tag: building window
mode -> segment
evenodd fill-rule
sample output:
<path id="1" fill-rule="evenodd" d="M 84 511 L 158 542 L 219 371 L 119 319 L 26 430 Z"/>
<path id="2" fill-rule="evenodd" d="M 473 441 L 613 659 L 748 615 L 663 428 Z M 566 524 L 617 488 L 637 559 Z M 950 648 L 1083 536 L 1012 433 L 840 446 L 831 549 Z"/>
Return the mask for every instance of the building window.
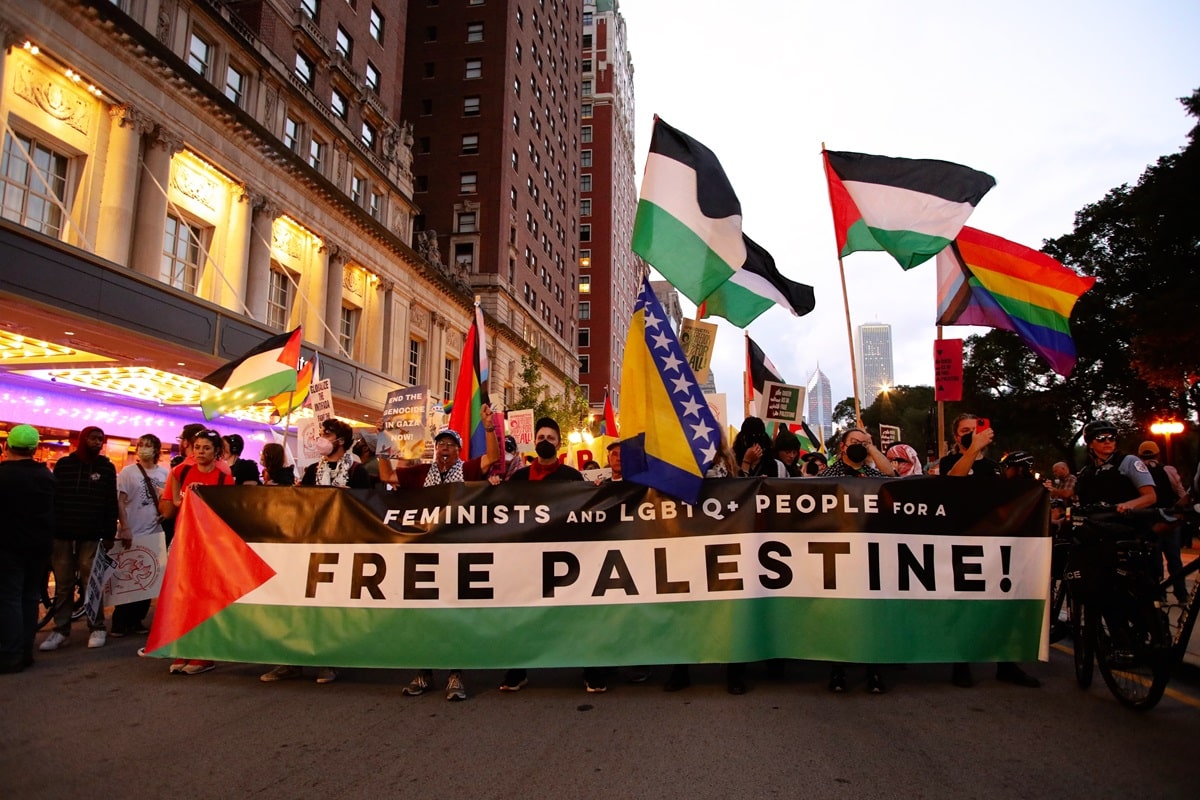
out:
<path id="1" fill-rule="evenodd" d="M 0 164 L 0 194 L 2 201 L 0 216 L 53 238 L 61 238 L 64 218 L 63 210 L 66 200 L 69 159 L 33 139 L 6 131 L 2 160 Z"/>
<path id="2" fill-rule="evenodd" d="M 380 220 L 382 215 L 383 197 L 382 193 L 378 192 L 371 192 L 370 197 L 368 211 L 370 216 L 376 220 Z"/>
<path id="3" fill-rule="evenodd" d="M 584 73 L 588 73 L 592 72 L 592 61 L 590 58 L 582 60 L 581 71 Z"/>
<path id="4" fill-rule="evenodd" d="M 352 202 L 361 206 L 364 198 L 365 190 L 365 179 L 359 175 L 356 174 L 351 177 L 351 187 L 350 194 Z"/>
<path id="5" fill-rule="evenodd" d="M 581 200 L 580 207 L 580 212 L 581 216 L 590 216 L 592 213 L 592 201 L 589 197 Z"/>
<path id="6" fill-rule="evenodd" d="M 196 33 L 192 33 L 189 40 L 189 44 L 187 61 L 188 65 L 205 79 L 210 79 L 214 46 Z"/>
<path id="7" fill-rule="evenodd" d="M 348 110 L 346 97 L 337 89 L 331 90 L 331 109 L 336 116 L 343 120 L 347 119 Z"/>
<path id="8" fill-rule="evenodd" d="M 593 38 L 591 34 L 584 34 L 582 38 L 582 46 L 585 50 L 592 47 L 592 40 Z"/>
<path id="9" fill-rule="evenodd" d="M 298 52 L 296 55 L 294 73 L 307 87 L 312 88 L 314 84 L 315 67 L 313 61 L 304 54 Z"/>
<path id="10" fill-rule="evenodd" d="M 353 45 L 353 38 L 339 25 L 336 30 L 335 37 L 335 51 L 349 61 L 352 57 Z"/>
<path id="11" fill-rule="evenodd" d="M 365 81 L 368 88 L 377 94 L 380 90 L 381 74 L 377 67 L 368 60 L 366 67 L 365 74 Z"/>
<path id="12" fill-rule="evenodd" d="M 594 23 L 594 16 L 593 12 L 588 12 L 584 11 L 583 16 L 582 23 L 584 27 L 591 27 Z"/>
<path id="13" fill-rule="evenodd" d="M 580 275 L 578 279 L 579 294 L 586 294 L 590 293 L 591 285 L 591 275 Z"/>
<path id="14" fill-rule="evenodd" d="M 300 8 L 302 12 L 311 19 L 315 21 L 318 17 L 319 7 L 319 0 L 300 0 Z"/>
<path id="15" fill-rule="evenodd" d="M 584 118 L 591 118 L 593 115 L 593 107 L 591 103 L 584 103 L 581 107 L 581 116 Z"/>
<path id="16" fill-rule="evenodd" d="M 583 126 L 581 130 L 581 143 L 591 143 L 593 140 L 593 130 L 592 126 Z"/>
<path id="17" fill-rule="evenodd" d="M 589 149 L 587 150 L 582 150 L 580 156 L 580 166 L 584 168 L 590 168 L 592 164 L 593 151 Z"/>
<path id="18" fill-rule="evenodd" d="M 590 347 L 590 328 L 580 328 L 578 332 L 578 348 L 585 348 Z"/>
<path id="19" fill-rule="evenodd" d="M 410 339 L 408 367 L 408 381 L 411 387 L 420 383 L 421 342 L 416 339 Z"/>
<path id="20" fill-rule="evenodd" d="M 479 150 L 479 136 L 476 134 L 464 134 L 461 140 L 461 154 L 468 155 L 478 154 Z"/>
<path id="21" fill-rule="evenodd" d="M 443 369 L 443 395 L 446 399 L 453 397 L 454 377 L 453 373 L 455 360 L 449 358 L 445 358 Z"/>
<path id="22" fill-rule="evenodd" d="M 582 224 L 580 227 L 580 242 L 591 242 L 591 224 Z"/>
<path id="23" fill-rule="evenodd" d="M 168 213 L 165 227 L 161 277 L 162 281 L 179 290 L 191 293 L 195 292 L 202 262 L 201 231 L 199 227 Z"/>
<path id="24" fill-rule="evenodd" d="M 315 137 L 310 140 L 308 164 L 317 171 L 322 170 L 326 145 Z"/>
<path id="25" fill-rule="evenodd" d="M 471 59 L 466 61 L 464 79 L 478 79 L 482 77 L 482 60 L 478 59 Z"/>
<path id="26" fill-rule="evenodd" d="M 480 115 L 480 97 L 476 96 L 469 96 L 464 98 L 463 105 L 463 115 L 468 117 Z"/>
<path id="27" fill-rule="evenodd" d="M 472 233 L 477 232 L 476 222 L 477 217 L 475 212 L 462 212 L 457 215 L 457 233 Z"/>
<path id="28" fill-rule="evenodd" d="M 269 273 L 266 322 L 268 326 L 277 330 L 283 330 L 287 327 L 292 300 L 292 282 L 289 275 L 282 269 L 273 265 Z"/>
<path id="29" fill-rule="evenodd" d="M 355 357 L 354 344 L 361 315 L 361 309 L 343 306 L 341 310 L 339 332 L 339 344 L 343 353 L 351 358 Z"/>
<path id="30" fill-rule="evenodd" d="M 584 79 L 581 84 L 582 90 L 582 94 L 585 96 L 589 96 L 593 94 L 592 87 L 593 83 L 591 79 Z"/>
<path id="31" fill-rule="evenodd" d="M 226 71 L 226 83 L 224 93 L 227 98 L 240 107 L 242 105 L 245 88 L 245 75 L 233 66 L 229 65 Z"/>
<path id="32" fill-rule="evenodd" d="M 468 272 L 474 272 L 474 245 L 469 242 L 461 242 L 455 244 L 454 260 L 456 264 L 464 269 Z"/>
<path id="33" fill-rule="evenodd" d="M 298 121 L 290 117 L 285 117 L 283 142 L 288 149 L 294 152 L 299 152 L 300 131 L 301 127 Z"/>
<path id="34" fill-rule="evenodd" d="M 476 192 L 478 178 L 477 173 L 471 172 L 469 173 L 460 173 L 460 193 L 465 194 L 472 194 Z"/>
<path id="35" fill-rule="evenodd" d="M 592 192 L 592 175 L 588 174 L 580 175 L 581 184 L 580 185 L 581 191 L 586 192 Z"/>
<path id="36" fill-rule="evenodd" d="M 369 150 L 374 151 L 376 138 L 376 132 L 373 126 L 365 122 L 362 124 L 361 137 L 361 143 Z"/>
<path id="37" fill-rule="evenodd" d="M 467 34 L 466 41 L 469 43 L 482 42 L 484 37 L 484 25 L 481 23 L 469 23 L 467 26 Z"/>
<path id="38" fill-rule="evenodd" d="M 383 44 L 384 28 L 384 19 L 380 11 L 373 5 L 370 12 L 369 25 L 370 36 L 377 42 Z"/>
<path id="39" fill-rule="evenodd" d="M 580 365 L 579 371 L 581 375 L 589 373 L 590 369 L 590 357 L 587 355 L 579 355 Z"/>
<path id="40" fill-rule="evenodd" d="M 579 304 L 579 320 L 590 320 L 590 301 L 581 301 Z"/>

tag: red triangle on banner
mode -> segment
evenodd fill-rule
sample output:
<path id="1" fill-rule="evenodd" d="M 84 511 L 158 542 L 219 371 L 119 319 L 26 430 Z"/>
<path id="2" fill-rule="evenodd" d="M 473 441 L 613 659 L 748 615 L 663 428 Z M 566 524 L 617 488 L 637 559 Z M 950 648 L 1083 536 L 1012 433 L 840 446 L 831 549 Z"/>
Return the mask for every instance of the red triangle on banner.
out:
<path id="1" fill-rule="evenodd" d="M 202 489 L 198 492 L 189 492 L 178 516 L 175 535 L 145 652 L 149 654 L 173 642 L 272 578 L 277 572 L 258 556 L 233 529 L 204 502 Z"/>

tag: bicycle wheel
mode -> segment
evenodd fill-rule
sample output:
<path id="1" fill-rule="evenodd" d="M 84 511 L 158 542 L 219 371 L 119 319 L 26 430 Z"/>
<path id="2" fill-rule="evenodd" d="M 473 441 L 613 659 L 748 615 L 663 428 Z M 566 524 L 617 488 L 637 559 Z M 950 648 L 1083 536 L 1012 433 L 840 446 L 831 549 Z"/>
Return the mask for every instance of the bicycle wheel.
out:
<path id="1" fill-rule="evenodd" d="M 1073 656 L 1076 681 L 1079 687 L 1085 689 L 1090 687 L 1093 677 L 1095 635 L 1091 618 L 1091 609 L 1073 594 L 1068 597 L 1070 622 L 1074 643 Z"/>
<path id="2" fill-rule="evenodd" d="M 1067 581 L 1061 578 L 1052 581 L 1049 616 L 1049 643 L 1053 644 L 1063 639 L 1072 632 L 1071 616 L 1070 612 L 1071 606 L 1068 599 L 1070 594 Z"/>
<path id="3" fill-rule="evenodd" d="M 1171 639 L 1167 617 L 1160 605 L 1151 600 L 1126 597 L 1105 608 L 1098 618 L 1094 627 L 1097 663 L 1102 676 L 1111 693 L 1125 706 L 1140 711 L 1150 710 L 1160 701 L 1169 680 L 1171 667 Z"/>

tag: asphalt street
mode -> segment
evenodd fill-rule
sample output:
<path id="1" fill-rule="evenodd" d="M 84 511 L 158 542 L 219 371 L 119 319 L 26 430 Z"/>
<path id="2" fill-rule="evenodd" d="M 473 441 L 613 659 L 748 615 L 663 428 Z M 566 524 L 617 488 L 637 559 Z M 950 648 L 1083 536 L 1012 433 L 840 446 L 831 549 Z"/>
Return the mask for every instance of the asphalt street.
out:
<path id="1" fill-rule="evenodd" d="M 885 672 L 890 691 L 880 696 L 865 693 L 862 669 L 852 669 L 850 692 L 838 696 L 827 691 L 827 666 L 788 661 L 783 679 L 768 679 L 764 664 L 751 665 L 749 693 L 731 697 L 717 664 L 693 668 L 694 686 L 674 694 L 661 690 L 668 668 L 658 666 L 649 683 L 630 684 L 623 669 L 605 694 L 586 694 L 577 669 L 533 670 L 528 688 L 515 694 L 497 692 L 500 671 L 466 672 L 469 700 L 452 704 L 441 697 L 446 673 L 437 673 L 436 691 L 416 698 L 401 696 L 408 672 L 346 669 L 332 685 L 316 685 L 312 677 L 273 684 L 258 681 L 263 665 L 225 664 L 201 676 L 168 675 L 166 661 L 136 656 L 144 637 L 111 639 L 105 648 L 86 649 L 86 630 L 78 622 L 70 648 L 43 654 L 22 674 L 0 676 L 0 798 L 323 798 L 897 798 L 1196 798 L 1200 779 L 1192 753 L 1200 730 L 1200 678 L 1189 664 L 1156 710 L 1140 714 L 1121 707 L 1099 679 L 1086 691 L 1075 686 L 1069 654 L 1053 648 L 1050 661 L 1027 666 L 1044 681 L 1039 690 L 996 682 L 991 665 L 975 664 L 976 687 L 965 689 L 951 685 L 949 665 L 890 666 Z"/>

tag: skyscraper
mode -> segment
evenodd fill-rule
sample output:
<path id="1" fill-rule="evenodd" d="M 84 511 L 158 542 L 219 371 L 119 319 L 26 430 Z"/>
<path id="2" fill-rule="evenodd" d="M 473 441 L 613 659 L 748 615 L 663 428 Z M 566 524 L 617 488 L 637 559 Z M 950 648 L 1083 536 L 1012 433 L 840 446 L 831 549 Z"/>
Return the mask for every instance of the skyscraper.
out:
<path id="1" fill-rule="evenodd" d="M 579 319 L 578 324 L 579 383 L 587 388 L 590 404 L 599 412 L 608 386 L 614 406 L 620 407 L 620 375 L 626 330 L 639 288 L 640 261 L 629 248 L 638 200 L 634 168 L 634 123 L 633 64 L 627 48 L 626 28 L 616 0 L 584 0 L 581 73 L 579 277 L 578 282 Z"/>
<path id="2" fill-rule="evenodd" d="M 814 433 L 821 437 L 824 442 L 828 442 L 832 434 L 832 419 L 833 405 L 830 381 L 818 366 L 808 381 L 806 394 L 807 410 L 806 420 Z"/>
<path id="3" fill-rule="evenodd" d="M 891 331 L 890 325 L 882 323 L 869 323 L 858 326 L 859 398 L 863 406 L 870 406 L 883 390 L 892 386 L 894 372 L 893 365 Z"/>

